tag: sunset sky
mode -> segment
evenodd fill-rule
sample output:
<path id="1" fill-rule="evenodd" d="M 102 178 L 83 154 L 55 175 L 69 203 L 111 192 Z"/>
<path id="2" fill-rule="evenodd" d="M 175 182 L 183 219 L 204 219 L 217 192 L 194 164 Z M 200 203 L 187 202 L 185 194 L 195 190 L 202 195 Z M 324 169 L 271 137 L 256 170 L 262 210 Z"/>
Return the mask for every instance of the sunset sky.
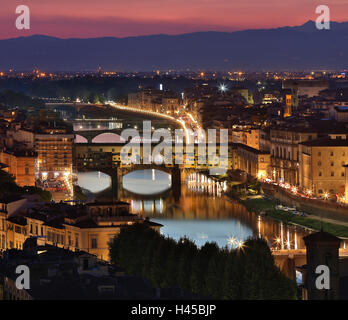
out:
<path id="1" fill-rule="evenodd" d="M 331 11 L 331 20 L 340 22 L 348 20 L 348 0 L 326 0 L 325 2 L 313 0 L 1 0 L 0 13 L 0 39 L 39 34 L 43 34 L 65 38 L 72 37 L 78 37 L 85 38 L 89 37 L 112 36 L 121 37 L 164 33 L 168 34 L 178 34 L 197 31 L 231 31 L 255 28 L 270 28 L 274 27 L 300 25 L 307 21 L 316 19 L 315 8 L 322 3 L 328 5 Z M 18 5 L 28 5 L 31 12 L 31 30 L 17 30 L 15 26 L 16 15 L 15 10 Z"/>

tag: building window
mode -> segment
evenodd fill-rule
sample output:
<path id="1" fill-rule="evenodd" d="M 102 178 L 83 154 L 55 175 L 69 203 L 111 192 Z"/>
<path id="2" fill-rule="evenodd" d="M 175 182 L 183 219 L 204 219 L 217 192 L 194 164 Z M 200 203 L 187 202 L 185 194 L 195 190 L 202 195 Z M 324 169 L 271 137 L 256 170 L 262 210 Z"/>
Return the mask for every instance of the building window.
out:
<path id="1" fill-rule="evenodd" d="M 320 194 L 324 193 L 323 192 L 322 189 L 319 189 L 318 192 Z"/>
<path id="2" fill-rule="evenodd" d="M 97 238 L 92 238 L 91 241 L 91 245 L 92 249 L 96 249 L 97 247 Z"/>
<path id="3" fill-rule="evenodd" d="M 321 161 L 318 161 L 318 166 L 321 166 Z"/>
<path id="4" fill-rule="evenodd" d="M 344 172 L 342 172 L 341 175 L 343 178 L 345 176 Z"/>
<path id="5" fill-rule="evenodd" d="M 322 172 L 319 172 L 319 176 L 321 177 L 322 176 Z"/>
<path id="6" fill-rule="evenodd" d="M 334 175 L 334 172 L 331 172 L 331 177 L 335 176 Z"/>
<path id="7" fill-rule="evenodd" d="M 330 162 L 330 166 L 334 166 L 334 162 Z"/>
<path id="8" fill-rule="evenodd" d="M 334 154 L 334 152 L 332 150 L 330 153 L 330 156 L 333 156 Z"/>
<path id="9" fill-rule="evenodd" d="M 319 156 L 321 156 L 321 152 L 319 150 L 318 155 Z"/>

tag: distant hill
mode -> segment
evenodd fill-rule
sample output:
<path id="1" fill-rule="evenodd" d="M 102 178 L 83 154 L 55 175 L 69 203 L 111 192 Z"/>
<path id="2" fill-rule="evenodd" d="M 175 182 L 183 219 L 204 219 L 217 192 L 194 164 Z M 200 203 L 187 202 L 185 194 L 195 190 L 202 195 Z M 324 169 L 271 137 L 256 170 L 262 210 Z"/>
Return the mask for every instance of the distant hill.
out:
<path id="1" fill-rule="evenodd" d="M 110 37 L 81 39 L 62 39 L 41 35 L 0 40 L 0 70 L 12 68 L 16 70 L 31 70 L 35 67 L 45 70 L 56 71 L 67 71 L 96 70 L 99 66 L 106 70 L 113 70 L 122 71 L 131 70 L 148 71 L 158 69 L 195 70 L 199 69 L 214 70 L 277 70 L 324 69 L 348 69 L 348 22 L 339 23 L 331 22 L 331 30 L 316 30 L 314 21 L 309 21 L 301 26 L 231 32 L 200 32 L 177 35 L 158 35 L 117 38 Z"/>

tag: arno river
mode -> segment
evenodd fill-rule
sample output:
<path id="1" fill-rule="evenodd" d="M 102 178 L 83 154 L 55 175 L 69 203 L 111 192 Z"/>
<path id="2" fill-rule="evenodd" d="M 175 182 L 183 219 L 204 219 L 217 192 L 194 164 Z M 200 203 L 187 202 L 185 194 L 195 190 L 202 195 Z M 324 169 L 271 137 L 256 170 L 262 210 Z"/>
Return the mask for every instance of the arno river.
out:
<path id="1" fill-rule="evenodd" d="M 268 241 L 270 246 L 286 249 L 295 249 L 305 247 L 302 238 L 307 233 L 303 228 L 289 226 L 274 221 L 266 217 L 250 213 L 241 204 L 211 190 L 202 190 L 199 186 L 191 185 L 182 185 L 180 191 L 169 188 L 171 183 L 170 176 L 160 171 L 144 170 L 131 173 L 124 177 L 122 187 L 119 188 L 117 197 L 121 200 L 131 203 L 131 211 L 149 217 L 154 221 L 163 224 L 162 233 L 176 239 L 186 236 L 192 240 L 199 246 L 208 241 L 214 241 L 221 247 L 237 243 L 251 237 L 263 237 Z M 85 173 L 78 173 L 78 184 L 85 189 L 89 190 L 97 199 L 106 193 L 109 201 L 113 194 L 111 189 L 109 176 L 99 172 L 89 172 Z M 122 110 L 114 109 L 114 117 L 121 119 L 143 119 L 145 115 Z M 147 117 L 151 120 L 156 119 L 152 116 Z M 103 141 L 107 144 L 111 141 Z"/>
<path id="2" fill-rule="evenodd" d="M 202 187 L 193 184 L 181 186 L 181 190 L 177 191 L 170 189 L 171 181 L 170 176 L 163 172 L 155 170 L 134 171 L 123 178 L 123 184 L 118 193 L 119 199 L 131 203 L 131 212 L 148 216 L 154 221 L 163 224 L 162 233 L 177 240 L 181 237 L 186 236 L 200 246 L 207 242 L 215 242 L 220 246 L 233 246 L 249 237 L 262 237 L 266 239 L 271 247 L 287 249 L 299 249 L 305 247 L 302 238 L 308 232 L 301 228 L 287 225 L 247 211 L 243 206 L 236 201 L 231 200 L 211 189 L 206 190 Z M 97 196 L 110 189 L 110 178 L 105 174 L 98 172 L 78 173 L 78 184 L 82 187 L 91 191 Z"/>

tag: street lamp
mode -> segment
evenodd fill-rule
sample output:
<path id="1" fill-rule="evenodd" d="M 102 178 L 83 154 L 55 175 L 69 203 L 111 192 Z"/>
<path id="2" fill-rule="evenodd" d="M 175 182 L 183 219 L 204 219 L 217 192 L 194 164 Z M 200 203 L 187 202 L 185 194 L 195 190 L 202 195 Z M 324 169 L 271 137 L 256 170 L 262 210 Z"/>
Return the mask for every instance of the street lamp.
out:
<path id="1" fill-rule="evenodd" d="M 226 92 L 227 90 L 227 86 L 224 84 L 220 84 L 219 89 L 221 92 Z"/>

